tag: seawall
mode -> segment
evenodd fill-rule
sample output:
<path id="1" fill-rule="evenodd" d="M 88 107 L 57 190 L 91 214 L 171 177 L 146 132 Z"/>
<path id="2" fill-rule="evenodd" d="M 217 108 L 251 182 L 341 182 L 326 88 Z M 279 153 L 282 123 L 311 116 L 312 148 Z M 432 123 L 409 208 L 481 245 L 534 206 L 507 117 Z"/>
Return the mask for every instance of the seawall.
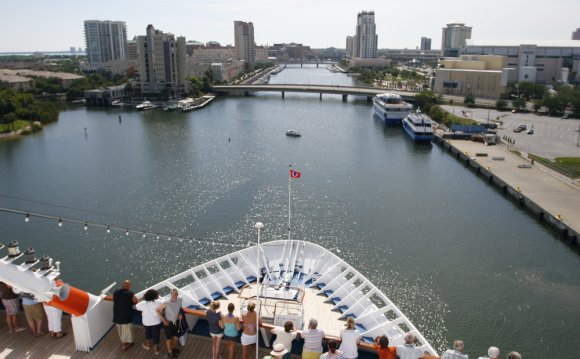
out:
<path id="1" fill-rule="evenodd" d="M 573 183 L 567 183 L 563 180 L 551 174 L 545 169 L 533 164 L 498 146 L 486 146 L 482 143 L 462 140 L 449 140 L 436 135 L 434 142 L 463 164 L 471 169 L 486 182 L 498 188 L 517 205 L 527 210 L 536 218 L 548 224 L 562 236 L 562 238 L 575 246 L 579 246 L 580 216 L 580 188 Z"/>

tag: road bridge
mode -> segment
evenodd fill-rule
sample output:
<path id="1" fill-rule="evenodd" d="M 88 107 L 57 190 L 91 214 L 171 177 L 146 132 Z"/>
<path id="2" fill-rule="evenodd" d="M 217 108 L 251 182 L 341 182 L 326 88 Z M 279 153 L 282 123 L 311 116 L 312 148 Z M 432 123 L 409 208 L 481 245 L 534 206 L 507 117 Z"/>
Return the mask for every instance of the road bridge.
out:
<path id="1" fill-rule="evenodd" d="M 366 87 L 357 87 L 330 85 L 285 84 L 261 84 L 259 85 L 221 85 L 213 86 L 213 92 L 228 94 L 241 94 L 248 95 L 254 92 L 280 92 L 283 99 L 286 92 L 313 93 L 319 93 L 321 99 L 323 94 L 341 95 L 343 101 L 347 101 L 349 95 L 368 97 L 369 102 L 376 94 L 387 92 L 385 89 Z M 413 102 L 415 93 L 397 91 L 387 91 L 396 93 L 401 96 L 403 100 Z"/>

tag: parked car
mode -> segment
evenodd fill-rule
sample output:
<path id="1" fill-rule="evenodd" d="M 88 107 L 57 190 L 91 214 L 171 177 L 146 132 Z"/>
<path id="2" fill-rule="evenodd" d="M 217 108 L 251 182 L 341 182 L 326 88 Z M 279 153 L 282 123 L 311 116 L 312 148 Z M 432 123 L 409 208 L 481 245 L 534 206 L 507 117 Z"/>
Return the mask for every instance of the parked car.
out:
<path id="1" fill-rule="evenodd" d="M 516 127 L 518 128 L 513 129 L 513 132 L 518 133 L 522 132 L 522 129 L 520 127 Z"/>
<path id="2" fill-rule="evenodd" d="M 562 119 L 568 119 L 569 118 L 569 114 L 567 113 L 565 113 L 562 117 Z"/>
<path id="3" fill-rule="evenodd" d="M 529 135 L 535 134 L 534 133 L 534 132 L 533 128 L 532 128 L 528 130 L 527 133 Z"/>
<path id="4" fill-rule="evenodd" d="M 523 131 L 525 131 L 527 128 L 528 127 L 524 124 L 521 125 L 517 128 L 519 128 Z"/>

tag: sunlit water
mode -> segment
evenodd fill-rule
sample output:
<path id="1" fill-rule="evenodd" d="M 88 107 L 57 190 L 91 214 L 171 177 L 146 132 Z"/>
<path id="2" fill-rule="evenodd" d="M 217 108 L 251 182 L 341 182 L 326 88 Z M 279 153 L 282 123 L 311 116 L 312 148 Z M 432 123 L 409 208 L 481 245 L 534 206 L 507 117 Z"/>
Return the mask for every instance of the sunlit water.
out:
<path id="1" fill-rule="evenodd" d="M 207 260 L 237 249 L 220 243 L 232 243 L 241 246 L 256 238 L 254 222 L 264 222 L 263 241 L 286 237 L 289 163 L 303 175 L 292 183 L 292 236 L 342 250 L 339 254 L 380 288 L 411 320 L 439 351 L 450 346 L 453 339 L 464 338 L 470 358 L 485 354 L 490 345 L 499 346 L 503 353 L 518 349 L 526 358 L 577 358 L 580 352 L 580 262 L 578 254 L 561 242 L 556 235 L 437 146 L 413 145 L 398 128 L 386 128 L 372 117 L 372 106 L 363 98 L 351 98 L 344 104 L 339 96 L 286 93 L 285 99 L 273 93 L 244 97 L 219 98 L 204 110 L 188 113 L 77 108 L 61 113 L 59 121 L 34 136 L 0 142 L 0 206 L 134 229 L 213 241 L 215 245 L 164 239 L 115 231 L 107 235 L 104 229 L 66 223 L 60 229 L 55 222 L 34 218 L 27 224 L 21 215 L 0 214 L 1 243 L 17 239 L 23 248 L 32 247 L 61 261 L 63 280 L 96 293 L 112 282 L 132 278 L 138 290 Z M 272 78 L 271 83 L 355 84 L 347 75 L 331 73 L 324 69 L 293 67 Z M 301 131 L 302 138 L 285 137 L 287 128 Z"/>

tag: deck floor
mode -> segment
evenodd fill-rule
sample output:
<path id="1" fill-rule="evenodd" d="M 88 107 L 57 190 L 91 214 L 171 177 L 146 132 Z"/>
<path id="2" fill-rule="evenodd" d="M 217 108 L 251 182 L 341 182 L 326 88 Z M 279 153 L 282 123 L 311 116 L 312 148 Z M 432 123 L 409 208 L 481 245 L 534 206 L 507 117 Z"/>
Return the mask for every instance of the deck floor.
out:
<path id="1" fill-rule="evenodd" d="M 318 329 L 322 329 L 326 335 L 340 337 L 340 332 L 344 327 L 346 320 L 340 318 L 343 314 L 337 310 L 332 311 L 334 304 L 330 302 L 326 296 L 318 294 L 319 288 L 304 288 L 304 298 L 303 302 L 304 316 L 304 329 L 306 328 L 310 319 L 317 319 L 318 323 Z M 242 301 L 238 293 L 234 292 L 229 294 L 226 298 L 219 299 L 221 312 L 226 313 L 228 303 L 233 302 L 236 306 L 235 315 L 240 315 L 239 309 Z M 255 293 L 255 283 L 249 286 Z M 299 330 L 302 328 L 294 328 Z"/>
<path id="2" fill-rule="evenodd" d="M 61 339 L 52 338 L 46 334 L 41 337 L 33 337 L 30 330 L 9 334 L 5 323 L 3 311 L 1 312 L 0 337 L 0 359 L 19 359 L 23 358 L 38 359 L 85 358 L 167 358 L 166 352 L 163 347 L 160 355 L 154 355 L 153 350 L 147 351 L 141 347 L 144 337 L 144 329 L 137 325 L 135 329 L 135 345 L 125 351 L 121 351 L 117 331 L 113 328 L 96 347 L 91 353 L 76 352 L 70 317 L 63 316 L 63 330 L 69 334 Z M 190 335 L 186 346 L 182 348 L 180 358 L 211 358 L 211 338 L 205 337 Z M 238 342 L 236 346 L 236 359 L 241 358 L 241 347 Z M 227 358 L 225 344 L 222 343 L 222 358 Z M 260 358 L 268 354 L 270 350 L 260 349 Z M 25 323 L 24 316 L 20 313 L 20 324 Z M 45 320 L 43 332 L 47 333 L 47 325 Z M 162 342 L 165 336 L 162 334 Z M 293 359 L 299 357 L 293 355 Z"/>

